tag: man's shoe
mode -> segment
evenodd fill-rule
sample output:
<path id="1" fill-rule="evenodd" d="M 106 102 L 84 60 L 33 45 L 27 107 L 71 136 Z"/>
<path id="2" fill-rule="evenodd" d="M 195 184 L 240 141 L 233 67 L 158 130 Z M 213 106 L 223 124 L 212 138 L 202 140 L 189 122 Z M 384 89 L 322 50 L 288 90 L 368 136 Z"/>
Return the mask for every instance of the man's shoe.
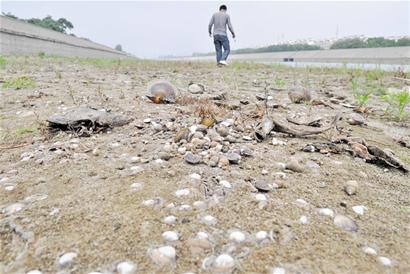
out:
<path id="1" fill-rule="evenodd" d="M 218 63 L 225 66 L 226 66 L 229 64 L 225 61 L 223 60 Z"/>

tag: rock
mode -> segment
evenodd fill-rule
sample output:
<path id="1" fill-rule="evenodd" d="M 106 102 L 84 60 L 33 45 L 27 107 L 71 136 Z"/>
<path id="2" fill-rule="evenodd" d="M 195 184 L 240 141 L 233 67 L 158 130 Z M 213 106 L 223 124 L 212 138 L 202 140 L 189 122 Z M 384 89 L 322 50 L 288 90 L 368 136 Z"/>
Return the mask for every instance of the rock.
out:
<path id="1" fill-rule="evenodd" d="M 213 157 L 212 155 L 208 163 L 208 164 L 210 167 L 214 167 L 218 166 L 219 161 L 219 157 L 215 155 Z M 228 162 L 229 164 L 229 161 Z"/>
<path id="2" fill-rule="evenodd" d="M 6 215 L 11 215 L 20 211 L 24 208 L 25 205 L 22 203 L 14 203 L 2 209 L 2 213 L 4 213 Z"/>
<path id="3" fill-rule="evenodd" d="M 219 159 L 218 165 L 219 167 L 224 169 L 228 167 L 229 165 L 229 161 L 227 157 L 225 156 L 221 156 Z"/>
<path id="4" fill-rule="evenodd" d="M 267 192 L 271 191 L 272 188 L 267 182 L 263 181 L 256 181 L 254 185 L 257 190 L 261 192 Z"/>
<path id="5" fill-rule="evenodd" d="M 294 103 L 299 104 L 299 103 L 308 102 L 312 100 L 311 92 L 307 90 L 302 90 L 304 91 L 292 91 L 288 92 L 288 96 L 290 100 Z"/>
<path id="6" fill-rule="evenodd" d="M 31 270 L 26 273 L 27 274 L 42 274 L 42 272 L 38 270 Z"/>
<path id="7" fill-rule="evenodd" d="M 246 157 L 252 157 L 254 154 L 252 150 L 248 148 L 244 147 L 240 149 L 240 155 Z"/>
<path id="8" fill-rule="evenodd" d="M 174 231 L 164 231 L 166 232 L 162 233 L 162 238 L 163 236 L 164 240 L 169 241 L 175 241 L 179 240 L 179 238 L 178 233 L 177 233 Z"/>
<path id="9" fill-rule="evenodd" d="M 229 238 L 230 240 L 235 242 L 238 243 L 245 241 L 246 237 L 245 234 L 240 231 L 234 231 L 229 234 Z"/>
<path id="10" fill-rule="evenodd" d="M 209 240 L 208 238 L 201 238 L 195 237 L 197 238 L 191 238 L 187 240 L 186 244 L 190 250 L 193 254 L 199 254 L 212 249 L 212 245 Z"/>
<path id="11" fill-rule="evenodd" d="M 169 153 L 164 151 L 162 153 L 161 151 L 158 155 L 159 159 L 167 161 L 171 159 L 172 157 L 173 156 Z"/>
<path id="12" fill-rule="evenodd" d="M 227 153 L 226 156 L 229 162 L 229 163 L 234 164 L 239 164 L 241 159 L 241 156 L 239 154 L 235 153 Z"/>
<path id="13" fill-rule="evenodd" d="M 203 201 L 195 201 L 193 204 L 194 207 L 199 210 L 206 210 L 207 208 L 207 204 Z"/>
<path id="14" fill-rule="evenodd" d="M 230 255 L 226 254 L 221 254 L 215 259 L 212 265 L 213 270 L 212 273 L 232 273 L 235 268 L 235 261 Z"/>
<path id="15" fill-rule="evenodd" d="M 354 220 L 346 216 L 337 214 L 334 219 L 334 224 L 338 227 L 350 232 L 356 232 L 358 229 L 358 227 Z"/>
<path id="16" fill-rule="evenodd" d="M 266 202 L 267 200 L 266 196 L 263 194 L 259 193 L 255 195 L 255 200 L 258 202 Z"/>
<path id="17" fill-rule="evenodd" d="M 179 130 L 176 134 L 174 138 L 174 142 L 177 143 L 178 143 L 183 140 L 189 141 L 190 134 L 190 130 L 187 128 L 183 128 Z"/>
<path id="18" fill-rule="evenodd" d="M 276 267 L 269 269 L 269 270 L 268 274 L 286 274 L 286 270 L 284 268 L 280 267 Z"/>
<path id="19" fill-rule="evenodd" d="M 295 159 L 293 159 L 288 163 L 286 165 L 286 169 L 299 173 L 303 173 L 305 170 L 304 166 L 299 163 L 300 162 Z"/>
<path id="20" fill-rule="evenodd" d="M 352 113 L 351 115 L 350 113 L 348 120 L 347 118 L 347 122 L 351 125 L 361 125 L 365 124 L 366 121 L 364 117 L 361 115 L 357 113 Z"/>
<path id="21" fill-rule="evenodd" d="M 386 266 L 390 266 L 392 265 L 392 261 L 388 258 L 386 257 L 380 256 L 376 259 L 383 265 Z"/>
<path id="22" fill-rule="evenodd" d="M 116 267 L 118 274 L 133 274 L 137 273 L 137 265 L 132 262 L 126 261 L 124 262 L 120 262 Z"/>
<path id="23" fill-rule="evenodd" d="M 174 247 L 170 246 L 164 246 L 157 248 L 153 249 L 148 252 L 149 256 L 154 263 L 158 265 L 163 267 L 164 266 L 175 265 L 176 256 L 176 252 Z"/>
<path id="24" fill-rule="evenodd" d="M 190 152 L 189 151 L 186 155 L 185 153 L 184 159 L 186 162 L 192 165 L 195 165 L 200 163 L 201 162 L 201 158 L 199 156 L 195 155 Z"/>
<path id="25" fill-rule="evenodd" d="M 333 218 L 334 217 L 334 213 L 332 209 L 326 208 L 323 208 L 319 209 L 319 214 L 324 216 L 328 216 Z"/>
<path id="26" fill-rule="evenodd" d="M 191 83 L 188 87 L 188 91 L 193 94 L 200 94 L 204 93 L 205 89 L 205 87 L 201 84 L 197 84 Z"/>
<path id="27" fill-rule="evenodd" d="M 345 193 L 351 196 L 356 194 L 358 189 L 358 185 L 357 181 L 352 180 L 345 182 L 344 189 Z"/>
<path id="28" fill-rule="evenodd" d="M 279 146 L 287 145 L 286 144 L 286 142 L 280 140 L 274 137 L 272 140 L 272 145 Z"/>
<path id="29" fill-rule="evenodd" d="M 221 125 L 217 127 L 216 130 L 219 135 L 223 137 L 227 137 L 229 135 L 229 131 L 227 127 L 222 125 Z"/>
<path id="30" fill-rule="evenodd" d="M 72 252 L 68 252 L 59 257 L 58 261 L 58 265 L 63 268 L 68 267 L 69 267 L 73 264 L 76 257 L 77 257 L 77 253 Z"/>

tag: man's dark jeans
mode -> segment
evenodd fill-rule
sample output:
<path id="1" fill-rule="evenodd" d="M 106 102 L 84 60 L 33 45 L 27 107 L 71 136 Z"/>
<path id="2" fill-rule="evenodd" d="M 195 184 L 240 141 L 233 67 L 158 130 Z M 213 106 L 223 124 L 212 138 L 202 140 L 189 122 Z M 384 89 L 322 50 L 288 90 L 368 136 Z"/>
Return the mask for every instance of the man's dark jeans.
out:
<path id="1" fill-rule="evenodd" d="M 224 35 L 214 35 L 214 41 L 216 53 L 216 58 L 218 63 L 221 61 L 226 61 L 230 52 L 230 46 L 228 37 Z M 222 53 L 222 47 L 224 51 Z"/>

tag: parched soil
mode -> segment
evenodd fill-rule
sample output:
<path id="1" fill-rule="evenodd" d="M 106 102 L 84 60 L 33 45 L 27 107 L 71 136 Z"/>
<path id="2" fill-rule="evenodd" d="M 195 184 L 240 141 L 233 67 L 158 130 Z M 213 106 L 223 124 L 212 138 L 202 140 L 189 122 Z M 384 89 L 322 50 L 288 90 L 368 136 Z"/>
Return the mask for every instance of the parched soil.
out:
<path id="1" fill-rule="evenodd" d="M 358 80 L 360 88 L 408 90 L 408 82 L 397 79 L 393 73 L 371 72 L 342 69 L 298 69 L 279 66 L 236 63 L 221 69 L 210 63 L 135 61 L 108 61 L 85 59 L 9 57 L 0 72 L 0 80 L 4 82 L 22 76 L 31 78 L 36 86 L 20 89 L 2 88 L 0 92 L 0 273 L 25 273 L 35 268 L 45 273 L 116 273 L 116 265 L 124 260 L 137 264 L 138 273 L 215 273 L 215 268 L 202 266 L 204 259 L 226 253 L 235 260 L 234 273 L 265 273 L 274 267 L 282 267 L 289 273 L 410 273 L 410 176 L 400 171 L 371 164 L 346 152 L 335 154 L 302 151 L 306 144 L 327 142 L 341 135 L 359 137 L 383 149 L 390 149 L 405 165 L 410 166 L 410 150 L 395 141 L 410 134 L 409 119 L 398 122 L 384 111 L 386 104 L 375 93 L 366 104 L 371 110 L 362 126 L 347 124 L 347 118 L 354 112 L 348 105 L 355 105 L 351 84 L 352 77 Z M 198 148 L 191 144 L 174 144 L 174 138 L 179 130 L 200 123 L 199 113 L 205 109 L 214 114 L 220 125 L 226 123 L 232 139 L 221 140 L 222 155 L 229 150 L 248 148 L 254 152 L 252 157 L 242 157 L 240 163 L 219 167 L 211 167 L 207 158 L 208 148 Z M 46 120 L 50 116 L 76 106 L 86 106 L 123 113 L 134 119 L 130 124 L 80 138 L 69 132 L 48 133 Z M 323 127 L 339 112 L 342 116 L 338 128 L 322 134 L 299 138 L 273 132 L 264 142 L 255 142 L 252 131 L 264 113 L 265 103 L 256 99 L 256 94 L 272 96 L 267 101 L 268 111 L 282 117 L 295 116 L 299 119 L 323 118 Z M 145 97 L 149 82 L 159 79 L 169 80 L 179 90 L 179 99 L 176 104 L 154 104 Z M 163 267 L 156 266 L 147 251 L 165 245 L 175 246 L 176 263 Z M 332 217 L 319 214 L 319 208 L 331 208 L 334 213 L 350 217 L 358 226 L 357 232 L 349 232 L 335 225 Z M 308 103 L 294 104 L 288 99 L 288 91 L 313 90 L 313 98 L 327 102 L 327 106 Z M 201 231 L 208 233 L 211 247 L 192 254 L 188 240 Z M 265 194 L 266 204 L 256 202 L 254 182 L 263 181 L 276 186 Z M 203 163 L 191 166 L 177 150 L 184 147 L 203 158 Z M 61 267 L 58 262 L 59 257 L 66 252 L 74 252 L 78 255 L 68 267 Z M 358 181 L 356 195 L 347 195 L 343 188 L 348 180 Z M 196 96 L 187 90 L 191 82 L 205 85 L 205 92 Z M 160 234 L 170 230 L 178 232 L 179 240 L 168 244 Z M 232 230 L 241 230 L 247 239 L 239 244 L 228 238 Z M 283 167 L 296 158 L 303 168 L 301 173 Z M 255 233 L 267 230 L 269 237 L 263 241 L 256 241 Z M 216 224 L 205 224 L 202 218 L 208 214 L 216 218 Z M 165 224 L 163 218 L 170 215 L 177 216 L 176 224 Z M 358 205 L 366 206 L 363 216 L 356 213 L 351 208 Z M 175 192 L 181 189 L 190 189 L 187 196 L 178 197 Z M 382 265 L 379 256 L 391 259 L 391 266 Z M 377 254 L 373 255 L 363 252 L 364 247 L 372 247 Z M 157 198 L 158 204 L 150 207 L 144 201 Z M 18 203 L 22 209 L 14 212 L 9 206 Z M 272 145 L 272 137 L 285 143 L 281 145 Z M 223 93 L 225 100 L 211 100 L 215 96 Z M 221 185 L 221 180 L 229 181 L 231 188 Z M 307 224 L 300 224 L 300 216 L 306 216 Z M 190 177 L 194 172 L 202 177 L 198 180 Z"/>

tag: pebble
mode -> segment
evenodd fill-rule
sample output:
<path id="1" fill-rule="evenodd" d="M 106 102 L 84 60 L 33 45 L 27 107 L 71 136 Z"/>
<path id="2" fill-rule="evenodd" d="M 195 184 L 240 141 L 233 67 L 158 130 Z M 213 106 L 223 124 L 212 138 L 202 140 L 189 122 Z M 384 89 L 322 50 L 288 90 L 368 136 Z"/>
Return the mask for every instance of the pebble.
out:
<path id="1" fill-rule="evenodd" d="M 307 208 L 309 206 L 308 202 L 304 201 L 306 200 L 300 199 L 298 199 L 295 201 L 297 206 L 304 208 Z"/>
<path id="2" fill-rule="evenodd" d="M 336 215 L 334 219 L 334 224 L 338 227 L 339 227 L 345 230 L 346 231 L 352 232 L 356 232 L 358 229 L 358 227 L 354 220 L 346 216 L 342 215 Z"/>
<path id="3" fill-rule="evenodd" d="M 130 185 L 131 191 L 137 191 L 141 189 L 142 189 L 143 185 L 143 183 L 141 182 L 137 182 L 133 183 Z"/>
<path id="4" fill-rule="evenodd" d="M 366 246 L 362 248 L 362 251 L 367 254 L 369 255 L 376 256 L 377 254 L 376 250 L 370 247 Z"/>
<path id="5" fill-rule="evenodd" d="M 188 196 L 190 194 L 190 190 L 188 189 L 179 189 L 181 190 L 177 190 L 175 193 L 175 196 L 179 198 L 184 196 Z"/>
<path id="6" fill-rule="evenodd" d="M 10 191 L 9 192 L 14 190 L 15 188 L 15 186 L 11 185 L 7 186 L 4 188 L 6 191 Z"/>
<path id="7" fill-rule="evenodd" d="M 73 252 L 69 252 L 64 254 L 58 259 L 58 263 L 60 267 L 67 267 L 73 264 L 74 261 L 77 256 L 77 254 Z"/>
<path id="8" fill-rule="evenodd" d="M 240 231 L 234 231 L 230 233 L 229 238 L 231 241 L 235 241 L 237 243 L 243 242 L 246 238 L 245 234 Z"/>
<path id="9" fill-rule="evenodd" d="M 297 160 L 291 160 L 290 162 L 286 164 L 286 169 L 299 173 L 303 173 L 305 169 L 304 168 Z"/>
<path id="10" fill-rule="evenodd" d="M 132 262 L 126 261 L 118 264 L 116 268 L 118 273 L 119 274 L 133 274 L 137 272 L 137 266 Z"/>
<path id="11" fill-rule="evenodd" d="M 356 194 L 358 189 L 358 185 L 357 181 L 351 180 L 345 183 L 344 189 L 345 193 L 351 196 Z"/>
<path id="12" fill-rule="evenodd" d="M 165 217 L 163 220 L 164 223 L 169 224 L 175 224 L 175 223 L 177 219 L 175 216 L 170 215 L 170 216 Z"/>
<path id="13" fill-rule="evenodd" d="M 201 84 L 190 84 L 188 88 L 188 91 L 193 94 L 201 94 L 205 91 L 205 87 Z"/>
<path id="14" fill-rule="evenodd" d="M 184 160 L 188 163 L 194 165 L 199 164 L 201 162 L 201 158 L 199 156 L 195 155 L 190 152 L 189 151 L 186 155 L 185 153 Z"/>
<path id="15" fill-rule="evenodd" d="M 186 147 L 179 147 L 177 151 L 179 154 L 184 155 L 186 153 L 187 149 Z"/>
<path id="16" fill-rule="evenodd" d="M 271 188 L 267 182 L 263 181 L 256 181 L 254 185 L 257 190 L 261 192 L 268 192 L 272 189 Z"/>
<path id="17" fill-rule="evenodd" d="M 308 218 L 307 217 L 303 215 L 303 216 L 300 217 L 299 222 L 300 224 L 304 225 L 308 223 Z"/>
<path id="18" fill-rule="evenodd" d="M 170 246 L 163 246 L 149 251 L 149 255 L 153 262 L 158 265 L 160 266 L 173 265 L 175 264 L 176 256 L 176 251 L 174 247 Z"/>
<path id="19" fill-rule="evenodd" d="M 207 208 L 207 204 L 203 201 L 195 201 L 193 204 L 193 206 L 197 209 L 201 210 L 205 210 Z"/>
<path id="20" fill-rule="evenodd" d="M 261 241 L 267 238 L 268 237 L 268 233 L 265 231 L 260 231 L 256 233 L 255 237 L 257 241 Z"/>
<path id="21" fill-rule="evenodd" d="M 163 236 L 164 240 L 169 241 L 175 241 L 179 240 L 179 237 L 177 233 L 173 231 L 164 231 L 166 232 L 162 233 L 162 238 Z"/>
<path id="22" fill-rule="evenodd" d="M 365 210 L 367 210 L 367 207 L 366 207 L 362 205 L 356 205 L 358 206 L 353 206 L 352 209 L 355 213 L 359 215 L 363 215 Z"/>
<path id="23" fill-rule="evenodd" d="M 152 206 L 160 204 L 161 200 L 160 202 L 160 199 L 151 199 L 143 201 L 143 205 L 148 206 Z"/>
<path id="24" fill-rule="evenodd" d="M 207 215 L 203 217 L 202 220 L 205 224 L 210 225 L 215 225 L 217 222 L 216 218 L 210 215 Z"/>
<path id="25" fill-rule="evenodd" d="M 280 140 L 276 138 L 273 138 L 272 141 L 272 145 L 276 145 L 275 146 L 279 145 L 281 146 L 286 145 L 286 142 Z"/>
<path id="26" fill-rule="evenodd" d="M 179 209 L 181 211 L 187 211 L 191 210 L 191 206 L 186 204 L 184 204 L 180 206 Z"/>
<path id="27" fill-rule="evenodd" d="M 228 188 L 228 189 L 232 188 L 231 184 L 227 181 L 226 180 L 222 180 L 219 182 L 221 186 L 222 185 L 224 188 Z"/>
<path id="28" fill-rule="evenodd" d="M 239 164 L 241 160 L 241 156 L 239 154 L 235 153 L 227 153 L 226 156 L 227 160 L 228 158 L 229 163 L 234 164 Z"/>
<path id="29" fill-rule="evenodd" d="M 196 236 L 198 240 L 199 239 L 208 239 L 209 237 L 209 235 L 205 232 L 199 231 L 201 232 L 198 232 Z"/>
<path id="30" fill-rule="evenodd" d="M 145 123 L 151 123 L 151 119 L 149 118 L 147 118 L 142 121 Z"/>
<path id="31" fill-rule="evenodd" d="M 334 217 L 334 213 L 332 209 L 326 208 L 323 208 L 319 209 L 319 214 L 324 216 L 328 216 L 333 218 Z"/>
<path id="32" fill-rule="evenodd" d="M 385 266 L 390 266 L 392 265 L 392 261 L 388 258 L 386 257 L 380 256 L 377 258 L 380 263 Z"/>
<path id="33" fill-rule="evenodd" d="M 190 173 L 189 177 L 194 180 L 201 180 L 201 176 L 199 174 L 195 173 L 191 174 Z"/>

